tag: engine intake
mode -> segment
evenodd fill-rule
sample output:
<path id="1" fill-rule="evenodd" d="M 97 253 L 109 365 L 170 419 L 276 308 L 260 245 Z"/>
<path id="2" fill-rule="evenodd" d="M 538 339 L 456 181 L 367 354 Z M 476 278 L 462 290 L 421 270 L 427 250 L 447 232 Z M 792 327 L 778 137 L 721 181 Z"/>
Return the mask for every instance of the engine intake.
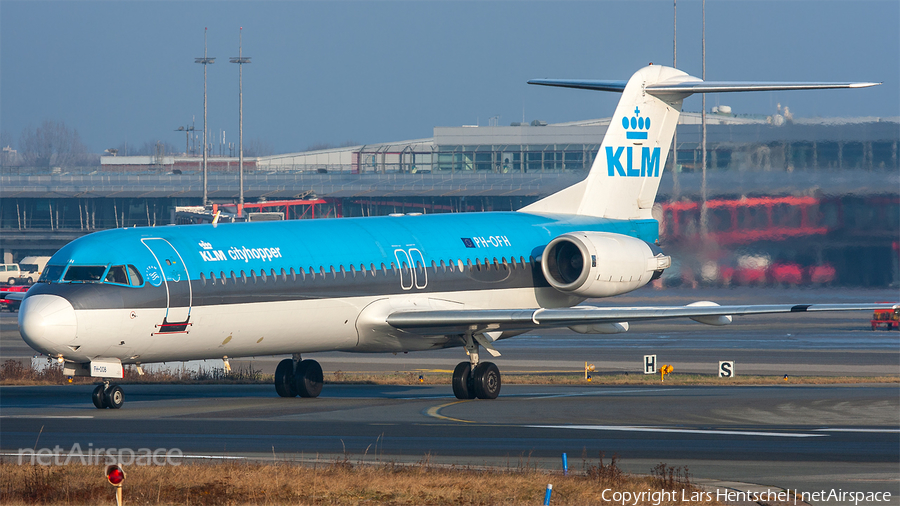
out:
<path id="1" fill-rule="evenodd" d="M 556 289 L 585 297 L 605 297 L 626 293 L 640 287 L 657 278 L 671 263 L 670 257 L 664 255 L 658 247 L 636 238 L 620 234 L 601 232 L 570 232 L 554 238 L 544 249 L 541 266 L 545 278 Z"/>

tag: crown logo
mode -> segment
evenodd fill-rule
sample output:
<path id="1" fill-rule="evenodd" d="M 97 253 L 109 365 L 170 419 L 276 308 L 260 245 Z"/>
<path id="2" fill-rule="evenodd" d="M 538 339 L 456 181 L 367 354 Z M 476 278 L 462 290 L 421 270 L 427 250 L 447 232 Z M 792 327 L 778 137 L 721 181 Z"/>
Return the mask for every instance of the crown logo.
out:
<path id="1" fill-rule="evenodd" d="M 626 139 L 647 139 L 651 122 L 649 117 L 645 118 L 640 116 L 640 111 L 637 106 L 634 111 L 636 115 L 630 118 L 624 117 L 622 119 L 622 124 L 626 131 Z"/>
<path id="2" fill-rule="evenodd" d="M 198 244 L 199 246 L 205 250 L 210 250 L 213 248 L 211 244 L 205 241 L 203 241 L 201 240 Z"/>

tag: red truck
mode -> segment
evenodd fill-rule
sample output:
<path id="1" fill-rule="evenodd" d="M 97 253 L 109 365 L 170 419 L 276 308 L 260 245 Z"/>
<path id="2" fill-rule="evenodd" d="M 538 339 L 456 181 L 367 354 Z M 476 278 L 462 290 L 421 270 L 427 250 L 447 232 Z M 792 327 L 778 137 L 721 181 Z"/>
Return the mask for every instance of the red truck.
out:
<path id="1" fill-rule="evenodd" d="M 883 309 L 875 310 L 871 321 L 872 331 L 876 330 L 879 326 L 884 325 L 888 331 L 894 329 L 900 330 L 900 306 L 896 306 L 892 309 Z"/>

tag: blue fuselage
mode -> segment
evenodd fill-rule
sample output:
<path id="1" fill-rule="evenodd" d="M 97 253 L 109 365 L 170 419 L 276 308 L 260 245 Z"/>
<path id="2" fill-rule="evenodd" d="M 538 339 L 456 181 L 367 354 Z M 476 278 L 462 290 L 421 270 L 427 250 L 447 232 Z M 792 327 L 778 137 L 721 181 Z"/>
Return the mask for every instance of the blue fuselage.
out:
<path id="1" fill-rule="evenodd" d="M 364 343 L 355 326 L 362 311 L 375 300 L 390 298 L 425 298 L 474 307 L 555 307 L 571 305 L 583 300 L 554 290 L 545 280 L 538 262 L 544 247 L 555 237 L 574 230 L 618 233 L 654 243 L 659 235 L 656 220 L 621 221 L 570 215 L 538 215 L 516 212 L 421 215 L 133 228 L 98 232 L 76 240 L 59 250 L 48 263 L 49 276 L 33 287 L 26 298 L 49 294 L 65 299 L 75 311 L 76 329 L 45 339 L 35 336 L 25 338 L 38 351 L 75 360 L 89 360 L 95 356 L 115 356 L 124 362 L 166 360 L 165 341 L 179 335 L 206 341 L 187 352 L 180 348 L 178 356 L 190 358 L 237 356 L 334 349 L 353 351 L 389 351 L 446 346 L 451 344 Z M 297 337 L 308 331 L 310 337 L 292 341 L 286 327 Z M 325 325 L 327 319 L 341 324 Z"/>

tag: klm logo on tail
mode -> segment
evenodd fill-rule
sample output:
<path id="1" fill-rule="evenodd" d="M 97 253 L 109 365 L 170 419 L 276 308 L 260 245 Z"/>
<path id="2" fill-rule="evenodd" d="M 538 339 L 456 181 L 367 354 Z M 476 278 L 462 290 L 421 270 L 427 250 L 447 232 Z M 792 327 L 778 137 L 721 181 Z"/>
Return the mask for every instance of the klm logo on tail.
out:
<path id="1" fill-rule="evenodd" d="M 615 148 L 610 146 L 605 147 L 608 170 L 608 176 L 635 177 L 659 177 L 660 153 L 660 147 L 649 148 L 651 147 L 641 146 L 641 161 L 640 170 L 634 167 L 634 146 L 620 147 Z M 645 118 L 640 116 L 640 110 L 636 107 L 632 118 L 622 117 L 622 124 L 626 132 L 626 139 L 647 139 L 651 121 L 649 117 Z"/>
<path id="2" fill-rule="evenodd" d="M 651 122 L 649 117 L 647 118 L 640 117 L 640 111 L 637 106 L 635 109 L 635 116 L 629 119 L 623 116 L 622 121 L 623 127 L 626 131 L 626 139 L 648 139 L 648 132 Z"/>
<path id="3" fill-rule="evenodd" d="M 623 177 L 659 177 L 660 153 L 660 147 L 641 147 L 641 162 L 640 169 L 635 168 L 633 163 L 634 157 L 634 147 L 631 146 L 615 148 L 607 146 L 606 151 L 608 170 L 608 176 L 612 177 L 617 175 Z M 623 152 L 625 155 L 623 165 Z"/>

